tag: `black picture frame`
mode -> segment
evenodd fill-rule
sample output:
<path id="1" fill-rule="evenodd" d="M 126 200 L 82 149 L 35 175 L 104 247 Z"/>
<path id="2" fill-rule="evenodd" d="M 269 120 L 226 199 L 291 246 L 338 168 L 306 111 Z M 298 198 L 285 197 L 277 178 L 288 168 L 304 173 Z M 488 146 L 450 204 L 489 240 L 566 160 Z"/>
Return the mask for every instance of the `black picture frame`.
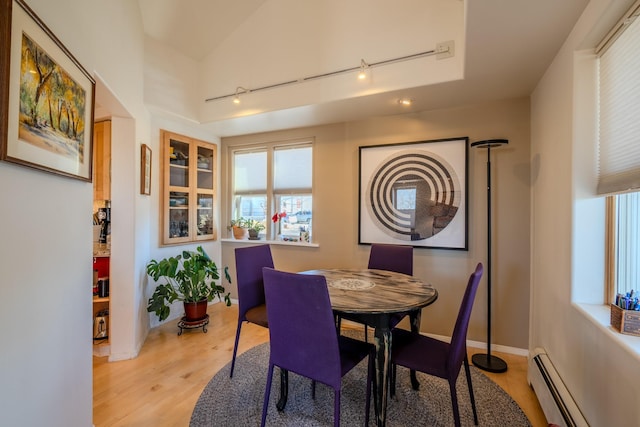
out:
<path id="1" fill-rule="evenodd" d="M 358 234 L 359 244 L 385 243 L 437 249 L 468 250 L 468 137 L 453 138 L 397 143 L 359 147 L 359 227 Z"/>

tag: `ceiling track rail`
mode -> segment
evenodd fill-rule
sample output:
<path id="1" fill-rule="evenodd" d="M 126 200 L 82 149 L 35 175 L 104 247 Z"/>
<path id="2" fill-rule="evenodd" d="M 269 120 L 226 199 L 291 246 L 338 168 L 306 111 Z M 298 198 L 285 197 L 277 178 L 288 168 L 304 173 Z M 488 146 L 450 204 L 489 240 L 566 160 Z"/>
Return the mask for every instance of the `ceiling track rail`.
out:
<path id="1" fill-rule="evenodd" d="M 234 97 L 238 97 L 238 95 L 251 93 L 298 84 L 306 82 L 334 76 L 345 74 L 357 71 L 366 70 L 381 66 L 407 61 L 435 55 L 442 55 L 451 54 L 451 45 L 446 43 L 440 43 L 436 49 L 416 53 L 404 56 L 384 60 L 372 63 L 368 63 L 362 59 L 360 65 L 329 72 L 303 77 L 295 80 L 291 80 L 259 87 L 251 88 L 238 87 L 235 92 L 209 98 L 205 99 L 205 103 Z"/>

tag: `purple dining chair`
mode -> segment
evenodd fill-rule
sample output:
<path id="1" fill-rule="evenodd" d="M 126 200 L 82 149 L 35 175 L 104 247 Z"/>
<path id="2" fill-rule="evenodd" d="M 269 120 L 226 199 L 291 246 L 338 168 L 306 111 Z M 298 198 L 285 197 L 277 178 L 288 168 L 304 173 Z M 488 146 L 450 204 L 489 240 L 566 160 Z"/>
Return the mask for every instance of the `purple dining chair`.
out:
<path id="1" fill-rule="evenodd" d="M 368 356 L 368 370 L 366 392 L 365 425 L 368 425 L 370 405 L 371 385 L 373 378 L 375 351 L 374 346 L 354 339 L 338 335 L 335 325 L 325 276 L 289 273 L 267 268 L 263 269 L 266 302 L 269 308 L 268 313 L 270 341 L 270 355 L 261 426 L 265 425 L 274 368 L 276 365 L 282 370 L 312 379 L 313 388 L 312 397 L 315 397 L 315 381 L 322 383 L 334 389 L 334 426 L 340 426 L 340 401 L 342 377 Z"/>
<path id="2" fill-rule="evenodd" d="M 375 269 L 395 272 L 413 276 L 413 246 L 386 244 L 372 244 L 371 246 L 368 264 L 368 269 Z M 407 311 L 402 313 L 396 313 L 391 316 L 390 323 L 390 327 L 394 328 L 403 318 L 409 314 Z M 348 315 L 341 314 L 337 319 L 338 327 L 342 318 L 354 321 L 358 321 Z M 368 338 L 367 325 L 364 326 L 365 336 L 365 342 Z"/>
<path id="3" fill-rule="evenodd" d="M 231 378 L 233 375 L 235 362 L 241 329 L 243 322 L 249 322 L 263 327 L 268 328 L 267 308 L 266 308 L 263 282 L 262 267 L 274 267 L 273 261 L 269 245 L 259 245 L 255 246 L 245 247 L 235 249 L 236 270 L 239 312 L 238 320 L 230 374 Z"/>
<path id="4" fill-rule="evenodd" d="M 409 275 L 413 275 L 413 247 L 404 245 L 382 244 L 371 244 L 368 266 L 369 269 L 376 269 L 396 272 Z"/>
<path id="5" fill-rule="evenodd" d="M 475 425 L 478 425 L 478 421 L 467 354 L 466 341 L 468 325 L 476 293 L 483 271 L 483 265 L 478 263 L 474 272 L 470 277 L 460 307 L 450 343 L 442 341 L 426 336 L 395 328 L 392 333 L 392 339 L 393 343 L 391 361 L 392 365 L 391 384 L 391 393 L 394 394 L 395 388 L 396 367 L 398 365 L 448 380 L 450 390 L 455 426 L 460 427 L 460 419 L 456 387 L 456 381 L 459 375 L 462 363 L 464 365 L 473 413 Z"/>

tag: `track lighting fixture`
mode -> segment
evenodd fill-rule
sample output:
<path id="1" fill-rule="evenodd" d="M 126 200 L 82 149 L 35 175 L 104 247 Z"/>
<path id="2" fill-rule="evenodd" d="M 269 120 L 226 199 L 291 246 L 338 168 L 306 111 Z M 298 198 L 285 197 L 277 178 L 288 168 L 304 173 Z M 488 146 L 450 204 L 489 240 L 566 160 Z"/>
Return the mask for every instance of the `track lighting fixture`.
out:
<path id="1" fill-rule="evenodd" d="M 235 95 L 233 99 L 233 103 L 236 104 L 240 104 L 240 98 L 239 96 L 242 92 L 242 94 L 247 93 L 250 91 L 240 86 L 236 88 Z"/>
<path id="2" fill-rule="evenodd" d="M 363 59 L 361 59 L 360 70 L 358 74 L 358 79 L 360 80 L 364 80 L 367 76 L 366 71 L 369 67 L 369 64 Z"/>
<path id="3" fill-rule="evenodd" d="M 368 70 L 373 68 L 426 57 L 431 56 L 436 56 L 436 59 L 445 59 L 453 56 L 453 41 L 438 43 L 435 49 L 369 63 L 362 58 L 359 66 L 355 66 L 294 79 L 288 80 L 259 87 L 255 87 L 248 89 L 239 86 L 234 93 L 207 98 L 205 102 L 214 101 L 232 97 L 235 104 L 240 104 L 240 95 L 260 91 L 283 87 L 313 81 L 319 79 L 331 77 L 357 71 L 357 77 L 360 81 L 366 79 Z M 402 105 L 410 105 L 412 100 L 408 100 L 408 104 L 402 101 Z"/>

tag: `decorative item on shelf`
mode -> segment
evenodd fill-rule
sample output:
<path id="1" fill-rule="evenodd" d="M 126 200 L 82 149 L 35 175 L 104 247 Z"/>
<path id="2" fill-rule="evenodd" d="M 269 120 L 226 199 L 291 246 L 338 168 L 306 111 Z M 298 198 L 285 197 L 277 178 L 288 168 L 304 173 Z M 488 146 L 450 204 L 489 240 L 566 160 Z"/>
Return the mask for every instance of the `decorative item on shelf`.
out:
<path id="1" fill-rule="evenodd" d="M 300 241 L 306 243 L 310 243 L 310 234 L 307 228 L 303 226 L 300 229 Z"/>
<path id="2" fill-rule="evenodd" d="M 182 166 L 186 166 L 187 164 L 188 159 L 188 155 L 187 155 L 180 151 L 174 151 L 170 156 L 170 164 L 173 165 Z"/>
<path id="3" fill-rule="evenodd" d="M 246 240 L 248 236 L 247 221 L 245 218 L 241 217 L 240 218 L 231 220 L 228 229 L 232 230 L 234 238 L 237 240 Z"/>
<path id="4" fill-rule="evenodd" d="M 286 210 L 281 212 L 276 212 L 271 218 L 275 226 L 275 232 L 279 239 L 280 240 L 285 240 L 283 235 L 282 234 L 282 222 L 281 220 L 287 216 Z"/>
<path id="5" fill-rule="evenodd" d="M 147 312 L 154 312 L 160 321 L 166 320 L 170 313 L 170 305 L 176 300 L 184 302 L 186 316 L 182 321 L 191 322 L 199 322 L 207 317 L 206 311 L 207 303 L 212 301 L 216 297 L 224 299 L 227 306 L 231 306 L 230 293 L 224 294 L 225 288 L 214 281 L 219 279 L 217 266 L 199 245 L 195 251 L 182 251 L 180 255 L 159 260 L 151 260 L 146 267 L 147 274 L 157 282 L 161 282 L 156 288 L 148 301 Z M 200 312 L 192 314 L 188 305 L 197 305 L 199 302 L 205 313 Z"/>
<path id="6" fill-rule="evenodd" d="M 260 231 L 264 230 L 266 228 L 263 222 L 253 219 L 248 219 L 246 222 L 246 226 L 248 230 L 249 236 L 249 240 L 258 240 L 260 239 L 259 235 Z"/>
<path id="7" fill-rule="evenodd" d="M 199 169 L 210 169 L 210 160 L 204 156 L 200 154 L 198 156 L 198 161 L 197 165 Z"/>

